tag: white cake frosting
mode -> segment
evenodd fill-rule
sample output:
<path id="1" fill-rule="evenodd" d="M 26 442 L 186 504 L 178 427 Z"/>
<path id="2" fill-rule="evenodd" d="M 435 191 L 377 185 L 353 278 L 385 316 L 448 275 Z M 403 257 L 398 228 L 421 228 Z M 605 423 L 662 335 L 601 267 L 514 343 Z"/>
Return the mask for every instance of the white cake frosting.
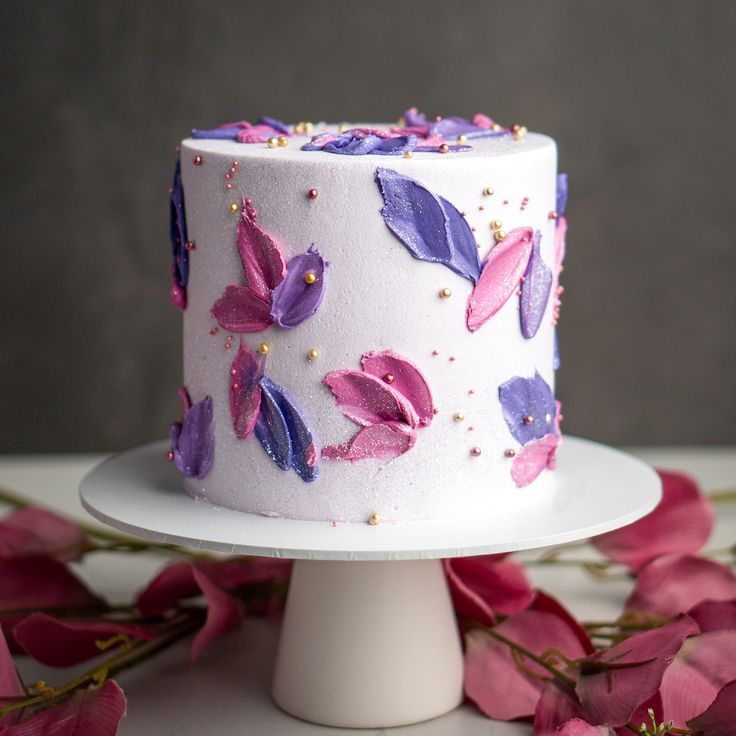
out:
<path id="1" fill-rule="evenodd" d="M 523 137 L 508 136 L 470 141 L 470 152 L 416 153 L 411 157 L 375 155 L 352 156 L 300 149 L 311 137 L 294 135 L 286 147 L 192 138 L 182 141 L 180 158 L 190 252 L 184 328 L 184 383 L 193 402 L 212 397 L 214 458 L 204 478 L 185 477 L 183 486 L 193 496 L 219 506 L 263 515 L 332 522 L 396 522 L 505 512 L 535 502 L 550 491 L 551 471 L 544 471 L 530 484 L 520 489 L 511 477 L 511 464 L 522 445 L 510 434 L 499 399 L 499 387 L 513 377 L 533 377 L 537 371 L 550 387 L 554 388 L 554 292 L 550 295 L 539 331 L 529 340 L 520 333 L 519 299 L 515 294 L 476 332 L 466 327 L 466 305 L 474 284 L 441 264 L 417 260 L 388 227 L 381 214 L 384 200 L 375 178 L 379 166 L 411 178 L 457 207 L 473 230 L 483 260 L 496 243 L 491 222 L 497 219 L 506 233 L 525 226 L 541 233 L 541 256 L 551 269 L 555 262 L 556 152 L 554 140 L 532 132 Z M 330 460 L 319 458 L 319 475 L 312 483 L 278 467 L 253 435 L 240 441 L 234 432 L 229 399 L 230 369 L 241 339 L 254 353 L 262 342 L 269 346 L 264 373 L 290 395 L 311 424 L 316 449 L 348 442 L 360 427 L 344 416 L 323 378 L 331 371 L 360 368 L 363 353 L 392 349 L 418 367 L 431 390 L 437 412 L 430 425 L 417 430 L 414 447 L 393 459 Z M 313 245 L 327 262 L 323 301 L 314 315 L 291 330 L 274 325 L 261 332 L 238 335 L 219 326 L 210 312 L 229 284 L 243 284 L 243 269 L 235 241 L 242 197 L 251 200 L 260 227 L 281 245 L 286 261 Z M 316 359 L 308 360 L 309 350 L 318 351 Z M 449 298 L 439 296 L 443 288 L 451 291 Z"/>

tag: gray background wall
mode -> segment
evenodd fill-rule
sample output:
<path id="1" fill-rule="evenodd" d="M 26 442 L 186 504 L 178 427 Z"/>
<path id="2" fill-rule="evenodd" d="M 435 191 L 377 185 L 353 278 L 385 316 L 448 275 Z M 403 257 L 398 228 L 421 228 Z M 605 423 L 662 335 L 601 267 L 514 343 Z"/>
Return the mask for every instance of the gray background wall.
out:
<path id="1" fill-rule="evenodd" d="M 563 357 L 558 390 L 565 403 L 566 431 L 616 443 L 733 443 L 736 439 L 736 239 L 734 235 L 736 8 L 731 0 L 484 2 L 202 2 L 3 2 L 0 35 L 2 113 L 0 117 L 0 451 L 108 450 L 161 437 L 178 409 L 173 390 L 179 383 L 179 314 L 168 306 L 167 193 L 176 144 L 189 128 L 268 114 L 285 119 L 393 119 L 411 103 L 433 114 L 471 114 L 481 110 L 505 121 L 520 121 L 559 139 L 562 166 L 571 176 L 566 292 L 560 332 Z"/>

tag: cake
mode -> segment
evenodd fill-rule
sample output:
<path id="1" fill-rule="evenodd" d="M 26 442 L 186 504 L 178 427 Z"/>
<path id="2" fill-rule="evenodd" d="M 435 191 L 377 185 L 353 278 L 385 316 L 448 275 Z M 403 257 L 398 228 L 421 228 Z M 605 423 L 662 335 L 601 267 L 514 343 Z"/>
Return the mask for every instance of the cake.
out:
<path id="1" fill-rule="evenodd" d="M 411 108 L 398 123 L 374 125 L 285 124 L 270 118 L 196 130 L 180 144 L 170 199 L 172 259 L 170 301 L 183 312 L 183 356 L 182 417 L 171 425 L 169 458 L 182 474 L 185 491 L 204 502 L 252 514 L 333 523 L 397 523 L 506 513 L 553 499 L 555 455 L 560 442 L 560 406 L 553 396 L 558 358 L 556 333 L 565 232 L 566 175 L 558 174 L 555 141 L 518 125 L 503 127 L 484 115 L 430 119 Z"/>

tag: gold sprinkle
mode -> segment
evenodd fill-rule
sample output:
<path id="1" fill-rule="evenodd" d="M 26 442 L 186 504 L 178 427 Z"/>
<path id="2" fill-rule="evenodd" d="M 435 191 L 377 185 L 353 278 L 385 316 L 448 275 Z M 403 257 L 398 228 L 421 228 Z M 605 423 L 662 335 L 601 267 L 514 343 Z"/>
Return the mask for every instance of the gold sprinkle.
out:
<path id="1" fill-rule="evenodd" d="M 309 284 L 313 284 L 317 281 L 317 277 L 315 273 L 313 271 L 309 271 L 305 274 L 304 279 L 305 283 Z"/>
<path id="2" fill-rule="evenodd" d="M 457 136 L 456 141 L 459 144 L 463 144 L 467 143 L 468 139 L 466 134 L 461 134 Z"/>
<path id="3" fill-rule="evenodd" d="M 492 187 L 488 186 L 483 189 L 483 192 L 484 196 L 491 196 L 494 194 L 494 190 Z"/>
<path id="4" fill-rule="evenodd" d="M 550 414 L 548 412 L 545 416 L 545 420 L 546 424 L 550 424 L 552 420 L 552 418 Z"/>
<path id="5" fill-rule="evenodd" d="M 452 292 L 450 288 L 446 287 L 443 287 L 439 292 L 439 296 L 443 299 L 447 299 L 451 297 L 452 296 Z"/>
<path id="6" fill-rule="evenodd" d="M 294 126 L 294 130 L 295 134 L 302 135 L 311 135 L 313 131 L 313 123 L 304 121 L 298 123 Z"/>
<path id="7" fill-rule="evenodd" d="M 414 154 L 415 153 L 411 150 L 408 150 L 403 153 L 404 158 L 409 159 L 413 158 Z"/>
<path id="8" fill-rule="evenodd" d="M 498 219 L 494 219 L 490 224 L 491 228 L 495 231 L 500 230 L 502 226 L 502 222 Z"/>
<path id="9" fill-rule="evenodd" d="M 377 525 L 380 523 L 381 519 L 380 515 L 377 513 L 372 513 L 369 517 L 367 522 L 371 525 Z"/>
<path id="10" fill-rule="evenodd" d="M 341 123 L 343 124 L 340 124 L 338 129 L 340 133 L 346 132 L 346 131 L 350 129 L 349 125 L 345 123 Z"/>
<path id="11" fill-rule="evenodd" d="M 288 137 L 284 136 L 280 136 L 277 138 L 278 144 L 278 146 L 283 147 L 285 147 L 289 145 L 289 141 Z"/>
<path id="12" fill-rule="evenodd" d="M 500 124 L 496 123 L 495 122 L 492 126 L 492 130 L 495 132 L 501 131 L 502 127 Z"/>
<path id="13" fill-rule="evenodd" d="M 402 128 L 405 127 L 405 119 L 402 115 L 402 117 L 399 117 L 397 121 L 397 126 Z"/>
<path id="14" fill-rule="evenodd" d="M 497 242 L 502 240 L 504 239 L 506 235 L 505 231 L 501 230 L 496 230 L 494 233 L 494 238 Z"/>
<path id="15" fill-rule="evenodd" d="M 239 208 L 237 203 L 231 203 L 228 208 L 229 212 L 233 213 L 237 212 Z"/>
<path id="16" fill-rule="evenodd" d="M 453 417 L 454 422 L 459 422 L 463 421 L 465 417 L 463 413 L 461 412 L 456 412 Z"/>
<path id="17" fill-rule="evenodd" d="M 314 348 L 312 348 L 308 350 L 307 354 L 307 358 L 310 362 L 315 360 L 319 357 L 319 353 L 318 349 Z"/>
<path id="18" fill-rule="evenodd" d="M 269 137 L 266 142 L 267 146 L 270 148 L 274 148 L 278 147 L 279 143 L 278 138 L 276 137 Z"/>
<path id="19" fill-rule="evenodd" d="M 526 127 L 522 125 L 516 125 L 512 127 L 513 135 L 516 140 L 520 140 L 524 138 L 528 132 Z"/>
<path id="20" fill-rule="evenodd" d="M 259 344 L 257 348 L 257 352 L 262 355 L 265 355 L 269 353 L 270 349 L 270 345 L 264 342 Z"/>

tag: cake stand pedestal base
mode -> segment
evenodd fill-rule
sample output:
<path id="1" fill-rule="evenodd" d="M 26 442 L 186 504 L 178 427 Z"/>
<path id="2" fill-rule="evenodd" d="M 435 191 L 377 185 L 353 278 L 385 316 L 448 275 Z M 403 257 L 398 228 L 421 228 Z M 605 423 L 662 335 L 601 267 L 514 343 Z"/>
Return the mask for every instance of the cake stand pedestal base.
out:
<path id="1" fill-rule="evenodd" d="M 278 706 L 296 717 L 324 725 L 358 728 L 377 728 L 409 724 L 433 718 L 458 707 L 463 697 L 463 664 L 460 640 L 441 560 L 407 560 L 392 562 L 296 561 L 292 576 L 276 663 L 272 697 Z"/>
<path id="2" fill-rule="evenodd" d="M 120 454 L 99 465 L 82 481 L 80 492 L 83 505 L 96 518 L 118 529 L 155 541 L 224 552 L 296 559 L 285 614 L 273 688 L 274 701 L 285 711 L 305 720 L 330 726 L 376 728 L 403 725 L 439 716 L 459 704 L 462 697 L 462 660 L 459 636 L 441 564 L 441 558 L 516 551 L 576 541 L 629 524 L 652 510 L 662 496 L 658 475 L 642 462 L 619 451 L 581 439 L 566 437 L 550 487 L 537 504 L 488 515 L 401 524 L 338 524 L 270 518 L 215 507 L 186 495 L 175 467 L 164 460 L 167 442 L 152 443 Z"/>

